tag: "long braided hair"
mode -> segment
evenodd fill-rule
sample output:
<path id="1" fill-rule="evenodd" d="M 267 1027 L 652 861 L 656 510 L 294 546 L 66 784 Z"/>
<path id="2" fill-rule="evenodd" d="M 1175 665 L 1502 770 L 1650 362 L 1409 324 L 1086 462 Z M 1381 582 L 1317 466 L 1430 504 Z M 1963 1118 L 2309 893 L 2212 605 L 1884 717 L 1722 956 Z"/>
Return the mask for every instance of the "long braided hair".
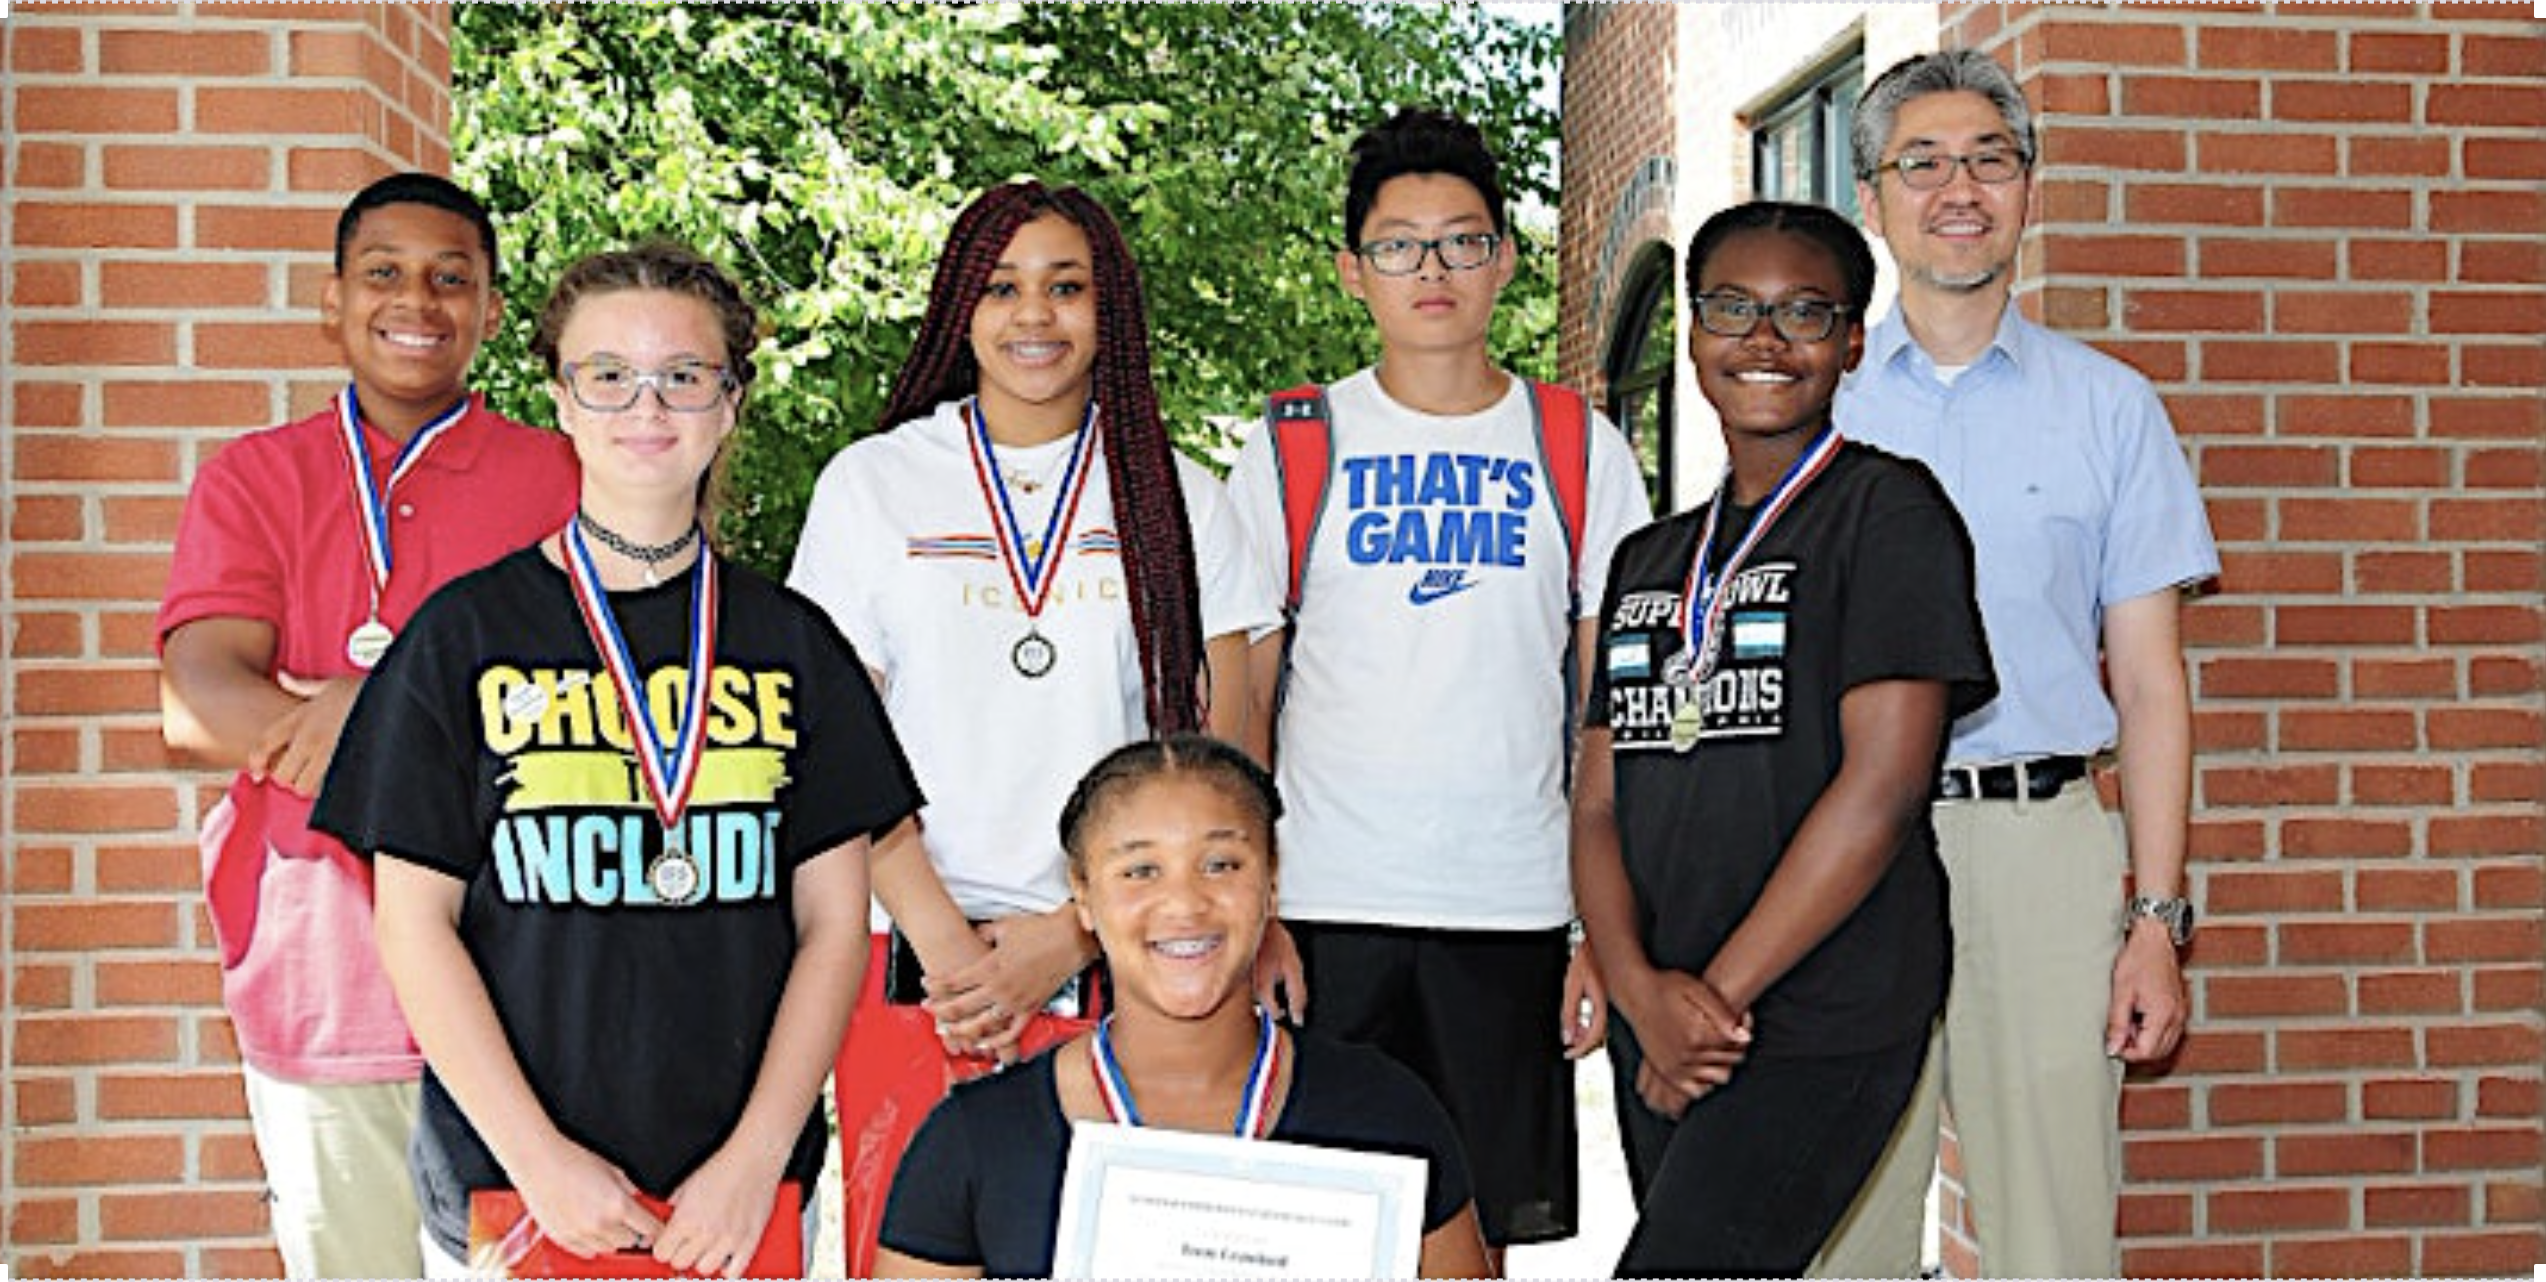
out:
<path id="1" fill-rule="evenodd" d="M 1089 241 L 1097 307 L 1098 347 L 1090 377 L 1144 681 L 1147 721 L 1154 736 L 1199 729 L 1203 710 L 1203 654 L 1197 577 L 1187 515 L 1172 447 L 1159 410 L 1152 377 L 1145 302 L 1138 270 L 1114 220 L 1099 203 L 1075 187 L 1049 188 L 1031 179 L 988 189 L 959 215 L 937 262 L 926 315 L 877 424 L 880 431 L 928 415 L 937 404 L 977 393 L 981 371 L 970 344 L 970 323 L 997 262 L 1020 226 L 1050 213 L 1077 225 Z"/>

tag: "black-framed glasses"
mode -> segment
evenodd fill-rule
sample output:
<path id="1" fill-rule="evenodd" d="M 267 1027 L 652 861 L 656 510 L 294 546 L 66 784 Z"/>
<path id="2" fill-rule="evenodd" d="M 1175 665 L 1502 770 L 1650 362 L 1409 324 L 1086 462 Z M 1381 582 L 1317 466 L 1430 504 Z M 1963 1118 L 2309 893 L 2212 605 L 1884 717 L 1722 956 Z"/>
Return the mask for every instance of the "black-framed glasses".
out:
<path id="1" fill-rule="evenodd" d="M 574 400 L 585 409 L 599 413 L 622 412 L 634 406 L 645 389 L 651 387 L 666 410 L 689 413 L 704 412 L 718 405 L 734 387 L 733 377 L 723 366 L 703 361 L 681 361 L 650 372 L 613 359 L 563 363 L 559 371 Z"/>
<path id="2" fill-rule="evenodd" d="M 1387 238 L 1363 243 L 1354 250 L 1373 271 L 1386 276 L 1402 276 L 1417 273 L 1427 255 L 1436 255 L 1445 270 L 1456 271 L 1474 269 L 1491 260 L 1504 237 L 1499 234 L 1466 232 L 1431 239 Z"/>
<path id="3" fill-rule="evenodd" d="M 1777 334 L 1791 343 L 1824 342 L 1836 331 L 1840 318 L 1857 312 L 1853 306 L 1812 299 L 1795 299 L 1782 302 L 1767 302 L 1739 293 L 1720 291 L 1698 295 L 1694 301 L 1698 323 L 1705 332 L 1724 338 L 1745 338 L 1754 332 L 1761 319 L 1768 319 Z"/>
<path id="4" fill-rule="evenodd" d="M 1915 190 L 1931 190 L 1946 187 L 1958 165 L 1977 182 L 1986 185 L 1999 185 L 2015 180 L 2024 174 L 2029 164 L 2027 157 L 2012 148 L 1990 148 L 1963 155 L 1924 151 L 1907 151 L 1879 167 L 1896 172 L 1905 186 Z"/>

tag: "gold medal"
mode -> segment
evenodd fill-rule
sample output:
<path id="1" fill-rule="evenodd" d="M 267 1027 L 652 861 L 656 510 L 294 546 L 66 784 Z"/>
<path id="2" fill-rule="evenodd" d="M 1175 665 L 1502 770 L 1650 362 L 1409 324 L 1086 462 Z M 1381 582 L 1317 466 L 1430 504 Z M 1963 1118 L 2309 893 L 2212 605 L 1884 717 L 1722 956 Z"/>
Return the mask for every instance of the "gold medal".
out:
<path id="1" fill-rule="evenodd" d="M 376 666 L 395 640 L 395 633 L 375 616 L 368 619 L 349 634 L 346 642 L 345 651 L 348 660 L 357 667 L 366 671 Z"/>
<path id="2" fill-rule="evenodd" d="M 1703 700 L 1692 695 L 1678 702 L 1672 716 L 1670 734 L 1671 747 L 1677 753 L 1687 753 L 1697 745 L 1704 733 L 1704 719 Z"/>

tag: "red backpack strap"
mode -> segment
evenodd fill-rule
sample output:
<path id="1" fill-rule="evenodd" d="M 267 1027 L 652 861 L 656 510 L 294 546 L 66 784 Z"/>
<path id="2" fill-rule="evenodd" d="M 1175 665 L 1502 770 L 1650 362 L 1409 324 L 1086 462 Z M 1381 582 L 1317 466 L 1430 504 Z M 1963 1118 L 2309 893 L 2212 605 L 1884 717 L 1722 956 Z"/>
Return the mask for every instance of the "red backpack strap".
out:
<path id="1" fill-rule="evenodd" d="M 1286 616 L 1296 612 L 1301 600 L 1310 546 L 1323 511 L 1331 465 L 1331 419 L 1323 386 L 1308 384 L 1271 394 L 1267 411 L 1267 429 L 1271 431 L 1287 541 L 1289 575 L 1284 608 Z"/>
<path id="2" fill-rule="evenodd" d="M 1543 469 L 1557 501 L 1566 536 L 1569 565 L 1569 598 L 1578 606 L 1580 594 L 1580 568 L 1586 521 L 1589 441 L 1587 408 L 1583 395 L 1569 387 L 1533 380 L 1531 386 L 1533 411 Z"/>

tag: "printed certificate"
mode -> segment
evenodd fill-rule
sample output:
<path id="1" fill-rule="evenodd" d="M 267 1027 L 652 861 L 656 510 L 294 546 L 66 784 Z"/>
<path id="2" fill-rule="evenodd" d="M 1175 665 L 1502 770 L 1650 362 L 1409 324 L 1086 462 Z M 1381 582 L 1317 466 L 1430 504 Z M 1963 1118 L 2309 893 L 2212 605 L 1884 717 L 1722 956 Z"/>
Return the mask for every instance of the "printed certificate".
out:
<path id="1" fill-rule="evenodd" d="M 1423 1232 L 1427 1168 L 1420 1158 L 1083 1121 L 1075 1125 L 1063 1188 L 1053 1275 L 1062 1278 L 1258 1277 L 1414 1278 Z"/>

